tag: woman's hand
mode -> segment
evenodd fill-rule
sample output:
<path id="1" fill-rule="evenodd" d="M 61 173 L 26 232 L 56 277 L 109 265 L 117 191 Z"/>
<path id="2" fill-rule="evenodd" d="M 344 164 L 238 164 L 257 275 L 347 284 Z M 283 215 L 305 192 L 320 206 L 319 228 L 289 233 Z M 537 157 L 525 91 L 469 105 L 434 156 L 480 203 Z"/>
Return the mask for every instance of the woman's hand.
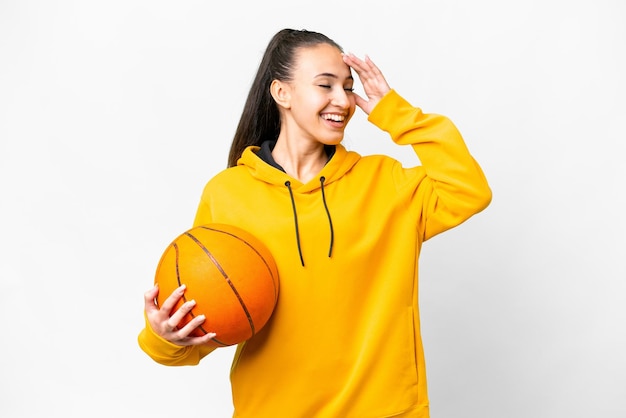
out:
<path id="1" fill-rule="evenodd" d="M 145 310 L 148 322 L 154 332 L 166 340 L 174 344 L 182 346 L 199 345 L 205 344 L 213 338 L 217 334 L 213 333 L 209 333 L 201 337 L 190 336 L 191 332 L 204 322 L 205 318 L 204 315 L 198 315 L 179 330 L 178 326 L 183 317 L 190 312 L 195 305 L 195 301 L 188 301 L 181 305 L 179 309 L 172 314 L 172 310 L 183 295 L 186 287 L 183 285 L 175 290 L 163 303 L 160 310 L 156 304 L 155 300 L 158 294 L 159 290 L 157 286 L 151 289 L 144 294 L 145 300 Z"/>
<path id="2" fill-rule="evenodd" d="M 367 55 L 363 61 L 350 52 L 349 54 L 343 54 L 343 59 L 346 64 L 355 70 L 363 86 L 365 93 L 367 96 L 367 100 L 355 93 L 356 99 L 356 104 L 368 115 L 384 95 L 391 89 L 384 77 L 382 73 L 379 69 Z"/>

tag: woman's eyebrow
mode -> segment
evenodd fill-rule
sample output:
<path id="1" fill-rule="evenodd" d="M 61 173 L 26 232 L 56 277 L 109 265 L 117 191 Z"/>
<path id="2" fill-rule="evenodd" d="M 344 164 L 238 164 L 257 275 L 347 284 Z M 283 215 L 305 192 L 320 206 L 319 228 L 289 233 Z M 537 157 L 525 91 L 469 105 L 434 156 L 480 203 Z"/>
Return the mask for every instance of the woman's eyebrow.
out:
<path id="1" fill-rule="evenodd" d="M 336 74 L 330 73 L 321 73 L 317 75 L 316 74 L 315 78 L 322 77 L 327 77 L 336 79 L 340 79 L 339 78 Z M 353 76 L 352 75 L 348 75 L 350 76 L 346 77 L 346 80 L 354 80 Z"/>

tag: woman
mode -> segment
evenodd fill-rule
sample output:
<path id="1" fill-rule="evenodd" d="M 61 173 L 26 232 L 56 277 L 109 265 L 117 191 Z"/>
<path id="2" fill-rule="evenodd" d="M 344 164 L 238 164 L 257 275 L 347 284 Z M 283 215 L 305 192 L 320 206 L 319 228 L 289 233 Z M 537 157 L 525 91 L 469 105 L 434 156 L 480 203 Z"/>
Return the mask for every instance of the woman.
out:
<path id="1" fill-rule="evenodd" d="M 209 180 L 203 192 L 194 225 L 216 222 L 237 225 L 262 239 L 276 258 L 281 285 L 278 303 L 270 321 L 258 334 L 237 347 L 231 374 L 235 417 L 429 417 L 425 367 L 419 324 L 417 275 L 419 251 L 424 241 L 467 220 L 490 204 L 491 192 L 484 176 L 452 122 L 444 116 L 423 113 L 400 97 L 369 58 L 361 59 L 343 52 L 335 42 L 320 33 L 288 29 L 278 32 L 269 43 L 250 92 L 232 144 L 228 168 Z M 215 334 L 192 338 L 189 333 L 205 319 L 197 318 L 179 330 L 176 325 L 193 306 L 187 303 L 176 312 L 170 311 L 185 289 L 177 289 L 158 310 L 154 303 L 158 288 L 145 293 L 146 326 L 138 338 L 141 348 L 157 362 L 168 365 L 194 365 L 215 348 L 207 344 Z M 398 145 L 411 145 L 423 165 L 406 169 L 389 156 L 361 156 L 341 146 L 345 128 L 357 106 L 369 115 L 367 120 L 387 132 Z M 359 76 L 366 98 L 353 92 L 352 69 Z"/>

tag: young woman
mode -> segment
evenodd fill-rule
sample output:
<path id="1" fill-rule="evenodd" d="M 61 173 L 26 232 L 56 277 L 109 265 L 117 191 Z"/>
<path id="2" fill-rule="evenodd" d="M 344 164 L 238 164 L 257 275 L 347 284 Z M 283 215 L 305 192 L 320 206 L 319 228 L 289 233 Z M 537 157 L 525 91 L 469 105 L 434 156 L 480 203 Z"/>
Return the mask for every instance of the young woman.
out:
<path id="1" fill-rule="evenodd" d="M 229 167 L 210 180 L 203 191 L 194 225 L 215 222 L 233 224 L 249 231 L 265 242 L 277 262 L 281 286 L 278 303 L 270 321 L 258 334 L 237 347 L 231 373 L 234 417 L 333 417 L 429 417 L 425 367 L 418 313 L 418 259 L 422 243 L 437 234 L 458 225 L 485 208 L 491 200 L 491 191 L 483 174 L 453 123 L 444 116 L 423 113 L 392 90 L 375 64 L 367 57 L 363 60 L 346 53 L 331 39 L 316 32 L 284 29 L 270 41 L 249 94 L 231 148 Z M 145 293 L 146 326 L 139 336 L 140 347 L 157 362 L 168 365 L 193 365 L 216 348 L 208 343 L 216 334 L 193 338 L 189 333 L 205 320 L 201 316 L 178 330 L 178 322 L 193 306 L 189 302 L 173 313 L 172 308 L 185 289 L 177 289 L 158 310 L 154 303 L 157 287 Z M 345 128 L 357 106 L 398 145 L 411 145 L 422 165 L 405 169 L 397 160 L 384 156 L 362 156 L 341 146 Z M 365 91 L 365 98 L 353 92 L 353 69 Z"/>

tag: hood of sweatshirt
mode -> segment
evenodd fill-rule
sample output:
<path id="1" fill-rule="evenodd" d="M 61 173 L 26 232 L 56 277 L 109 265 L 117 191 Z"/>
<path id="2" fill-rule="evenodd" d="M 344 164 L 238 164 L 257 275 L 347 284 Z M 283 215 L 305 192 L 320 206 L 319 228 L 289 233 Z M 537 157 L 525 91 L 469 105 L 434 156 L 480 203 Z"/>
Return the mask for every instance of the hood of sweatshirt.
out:
<path id="1" fill-rule="evenodd" d="M 348 151 L 340 144 L 334 147 L 330 146 L 326 146 L 326 151 L 329 156 L 329 160 L 325 166 L 315 178 L 305 184 L 290 176 L 275 162 L 271 156 L 271 150 L 276 141 L 265 141 L 261 147 L 255 146 L 251 146 L 246 149 L 238 161 L 238 165 L 246 166 L 253 177 L 264 182 L 281 187 L 285 187 L 285 183 L 289 180 L 293 193 L 309 193 L 321 188 L 320 178 L 324 178 L 323 185 L 327 186 L 343 177 L 357 162 L 362 157 L 356 152 Z"/>
<path id="2" fill-rule="evenodd" d="M 328 206 L 325 195 L 324 188 L 342 178 L 361 158 L 358 153 L 348 151 L 341 145 L 325 147 L 329 160 L 317 176 L 308 182 L 303 183 L 287 174 L 275 161 L 271 154 L 275 141 L 265 141 L 260 147 L 256 146 L 249 147 L 243 152 L 242 156 L 238 161 L 238 165 L 246 167 L 254 178 L 277 187 L 284 188 L 289 192 L 290 202 L 293 211 L 294 227 L 301 265 L 305 267 L 305 261 L 302 254 L 298 218 L 298 210 L 296 202 L 298 194 L 320 193 L 320 203 L 324 208 L 328 219 L 329 235 L 329 245 L 328 258 L 332 257 L 334 238 L 331 210 Z"/>

